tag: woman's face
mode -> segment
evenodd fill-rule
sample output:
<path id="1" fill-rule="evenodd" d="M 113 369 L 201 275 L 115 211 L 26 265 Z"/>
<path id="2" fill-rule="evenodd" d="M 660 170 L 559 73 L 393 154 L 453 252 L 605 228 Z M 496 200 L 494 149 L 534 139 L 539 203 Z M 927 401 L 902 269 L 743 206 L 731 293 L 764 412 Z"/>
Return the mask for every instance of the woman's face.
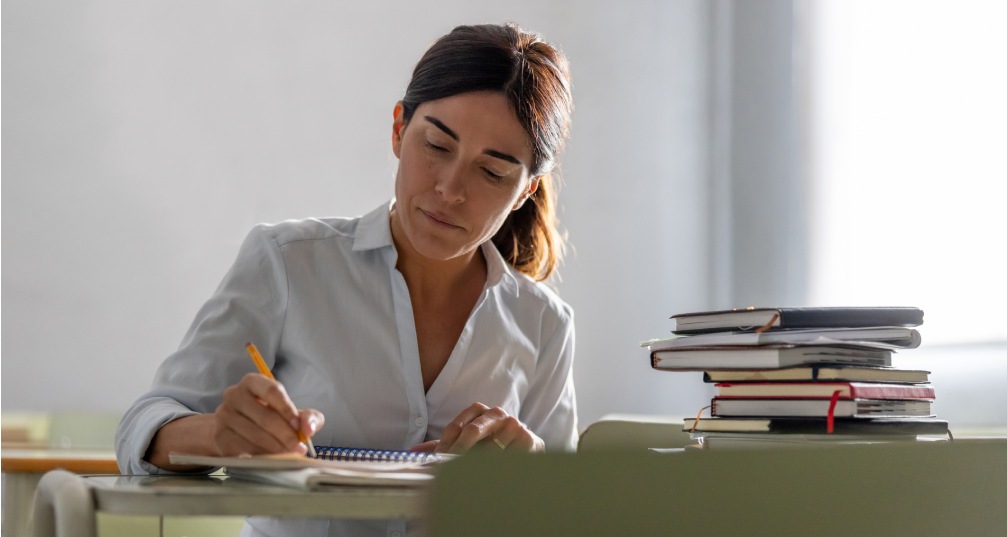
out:
<path id="1" fill-rule="evenodd" d="M 395 187 L 396 203 L 391 217 L 393 237 L 400 243 L 404 238 L 417 253 L 432 260 L 446 260 L 471 255 L 480 244 L 492 238 L 511 211 L 515 210 L 537 186 L 538 182 L 529 177 L 532 155 L 530 140 L 503 94 L 489 91 L 465 93 L 419 105 L 408 123 L 403 123 L 401 103 L 396 106 L 393 128 L 393 150 L 399 161 Z"/>

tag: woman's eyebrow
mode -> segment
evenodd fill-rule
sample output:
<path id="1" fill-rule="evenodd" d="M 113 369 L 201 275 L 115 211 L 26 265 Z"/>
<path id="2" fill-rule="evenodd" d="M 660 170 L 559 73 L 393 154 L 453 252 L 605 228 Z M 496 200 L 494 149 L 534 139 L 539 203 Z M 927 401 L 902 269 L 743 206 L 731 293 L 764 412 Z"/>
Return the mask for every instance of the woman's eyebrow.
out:
<path id="1" fill-rule="evenodd" d="M 487 149 L 482 152 L 489 156 L 490 156 L 507 161 L 520 166 L 523 166 L 523 164 L 520 160 L 515 157 L 505 153 L 490 149 Z"/>
<path id="2" fill-rule="evenodd" d="M 431 116 L 424 116 L 424 119 L 435 126 L 441 130 L 450 137 L 456 141 L 459 141 L 459 137 L 455 132 L 438 119 Z"/>
<path id="3" fill-rule="evenodd" d="M 460 141 L 459 137 L 456 133 L 437 118 L 428 115 L 423 117 L 424 119 L 442 131 L 447 135 L 457 142 Z M 514 164 L 523 166 L 524 164 L 517 158 L 511 155 L 492 149 L 487 149 L 482 152 L 489 156 L 503 160 Z"/>

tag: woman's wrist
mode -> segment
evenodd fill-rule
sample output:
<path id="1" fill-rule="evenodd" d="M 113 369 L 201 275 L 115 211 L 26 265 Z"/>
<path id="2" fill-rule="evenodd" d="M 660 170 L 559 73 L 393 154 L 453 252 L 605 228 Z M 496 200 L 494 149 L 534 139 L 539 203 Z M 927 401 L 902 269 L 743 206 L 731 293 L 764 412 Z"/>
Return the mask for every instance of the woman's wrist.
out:
<path id="1" fill-rule="evenodd" d="M 205 467 L 172 464 L 169 459 L 169 455 L 173 452 L 202 455 L 219 455 L 214 439 L 215 416 L 211 414 L 200 414 L 179 418 L 168 423 L 161 427 L 153 437 L 144 458 L 148 462 L 162 469 L 179 472 L 205 470 Z"/>

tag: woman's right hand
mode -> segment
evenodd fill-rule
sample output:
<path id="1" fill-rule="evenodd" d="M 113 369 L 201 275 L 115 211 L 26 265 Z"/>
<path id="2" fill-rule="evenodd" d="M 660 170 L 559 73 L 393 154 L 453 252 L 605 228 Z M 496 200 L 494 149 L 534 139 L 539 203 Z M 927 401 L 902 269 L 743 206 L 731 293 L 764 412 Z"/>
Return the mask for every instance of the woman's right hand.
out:
<path id="1" fill-rule="evenodd" d="M 324 424 L 324 415 L 313 409 L 298 410 L 287 394 L 281 383 L 256 373 L 248 373 L 240 381 L 225 390 L 222 403 L 216 410 L 213 440 L 220 455 L 229 456 L 245 454 L 296 453 L 305 454 L 307 447 L 297 439 L 299 431 L 310 437 Z"/>
<path id="2" fill-rule="evenodd" d="M 177 419 L 162 426 L 151 441 L 145 459 L 159 468 L 176 471 L 196 470 L 196 468 L 171 464 L 168 455 L 173 452 L 219 456 L 235 456 L 245 454 L 306 453 L 306 446 L 299 441 L 297 432 L 301 431 L 310 438 L 324 425 L 324 414 L 314 409 L 297 409 L 280 383 L 257 373 L 248 373 L 238 383 L 225 389 L 222 403 L 214 413 L 189 416 Z"/>

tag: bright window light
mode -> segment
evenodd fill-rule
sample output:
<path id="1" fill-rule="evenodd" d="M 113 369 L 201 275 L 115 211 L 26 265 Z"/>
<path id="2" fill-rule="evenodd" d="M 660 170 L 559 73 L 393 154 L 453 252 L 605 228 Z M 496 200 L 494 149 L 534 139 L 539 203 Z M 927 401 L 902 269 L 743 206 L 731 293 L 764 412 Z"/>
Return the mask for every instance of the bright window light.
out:
<path id="1" fill-rule="evenodd" d="M 913 305 L 925 310 L 924 344 L 1007 342 L 1007 115 L 1007 2 L 972 0 L 824 0 L 810 3 L 809 47 L 812 200 L 809 215 L 811 220 L 809 303 L 821 305 Z"/>

